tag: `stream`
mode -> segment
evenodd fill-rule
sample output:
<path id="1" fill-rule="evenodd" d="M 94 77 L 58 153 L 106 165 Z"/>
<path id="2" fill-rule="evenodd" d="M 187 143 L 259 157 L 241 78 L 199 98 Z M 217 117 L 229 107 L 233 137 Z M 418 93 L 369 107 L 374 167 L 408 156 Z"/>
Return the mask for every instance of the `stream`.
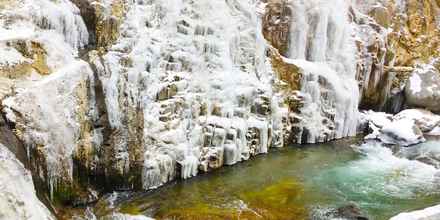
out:
<path id="1" fill-rule="evenodd" d="M 434 158 L 440 154 L 440 140 L 430 140 L 423 144 L 403 149 L 391 149 L 376 143 L 359 144 L 362 139 L 354 138 L 326 143 L 273 149 L 270 154 L 258 156 L 252 160 L 218 170 L 184 181 L 176 181 L 156 190 L 115 200 L 111 210 L 137 215 L 141 214 L 161 219 L 321 219 L 333 219 L 328 214 L 334 209 L 354 202 L 369 219 L 387 219 L 401 212 L 423 208 L 437 204 L 440 200 L 440 186 L 437 179 L 437 169 L 433 166 L 418 161 L 428 157 Z"/>

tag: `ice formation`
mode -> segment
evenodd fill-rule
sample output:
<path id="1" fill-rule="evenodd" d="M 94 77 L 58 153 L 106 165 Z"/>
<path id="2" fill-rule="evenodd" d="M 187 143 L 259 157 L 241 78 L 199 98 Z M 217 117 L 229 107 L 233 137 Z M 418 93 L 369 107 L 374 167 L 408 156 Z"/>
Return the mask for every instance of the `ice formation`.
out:
<path id="1" fill-rule="evenodd" d="M 88 44 L 88 32 L 84 22 L 79 13 L 79 9 L 69 0 L 61 0 L 57 1 L 43 0 L 36 1 L 28 0 L 22 0 L 6 5 L 6 8 L 0 13 L 6 18 L 0 20 L 1 24 L 0 31 L 1 29 L 0 40 L 2 41 L 14 39 L 29 39 L 33 37 L 38 38 L 44 38 L 47 40 L 51 40 L 51 43 L 58 43 L 61 42 L 50 38 L 58 36 L 53 34 L 54 31 L 62 36 L 64 41 L 70 44 L 71 47 L 75 49 L 80 49 Z M 47 36 L 48 33 L 50 37 Z"/>
<path id="2" fill-rule="evenodd" d="M 89 36 L 78 8 L 66 0 L 54 2 L 45 0 L 37 3 L 23 0 L 20 10 L 5 10 L 7 16 L 19 15 L 24 18 L 2 26 L 10 35 L 2 35 L 5 44 L 0 48 L 11 55 L 0 62 L 36 64 L 36 59 L 21 56 L 16 47 L 11 47 L 6 43 L 18 39 L 25 39 L 26 48 L 38 43 L 44 52 L 49 76 L 41 76 L 41 66 L 36 66 L 31 76 L 33 83 L 25 81 L 17 83 L 17 94 L 3 101 L 8 119 L 16 124 L 30 151 L 43 152 L 47 168 L 46 179 L 51 187 L 60 179 L 72 179 L 73 158 L 86 168 L 107 176 L 119 176 L 126 180 L 138 176 L 144 189 L 156 188 L 176 178 L 189 178 L 201 171 L 207 171 L 226 165 L 232 165 L 258 154 L 267 153 L 270 147 L 280 147 L 288 143 L 290 133 L 298 143 L 322 142 L 356 134 L 359 95 L 355 78 L 355 48 L 348 16 L 349 3 L 340 0 L 333 4 L 324 4 L 320 1 L 292 1 L 290 6 L 298 12 L 292 20 L 289 44 L 289 55 L 282 61 L 301 69 L 302 80 L 299 95 L 303 104 L 293 116 L 285 104 L 285 95 L 273 87 L 278 80 L 267 56 L 269 46 L 262 35 L 262 18 L 266 4 L 254 0 L 240 1 L 147 1 L 123 2 L 126 11 L 119 27 L 119 38 L 105 51 L 92 51 L 88 54 L 90 65 L 76 59 L 79 50 L 87 45 Z M 106 15 L 112 14 L 108 2 L 101 2 Z M 293 132 L 292 117 L 300 120 L 294 125 L 301 129 Z M 19 31 L 23 25 L 35 31 L 29 33 Z M 304 23 L 307 31 L 302 30 Z"/>
<path id="3" fill-rule="evenodd" d="M 269 146 L 273 123 L 270 113 L 259 114 L 250 109 L 257 104 L 269 109 L 271 92 L 264 56 L 265 43 L 258 31 L 259 23 L 254 11 L 255 1 L 229 1 L 225 2 L 199 1 L 166 2 L 160 1 L 151 1 L 147 3 L 138 2 L 130 6 L 125 23 L 121 26 L 122 36 L 103 58 L 103 62 L 94 62 L 102 82 L 110 126 L 117 131 L 118 143 L 112 143 L 121 164 L 132 164 L 127 166 L 119 166 L 118 170 L 123 174 L 138 160 L 143 161 L 143 188 L 154 188 L 175 178 L 178 172 L 181 178 L 188 178 L 197 174 L 199 167 L 204 170 L 220 167 L 224 163 L 230 165 L 259 153 L 266 153 Z M 249 146 L 247 138 L 255 138 L 255 146 Z M 136 122 L 142 130 L 133 131 L 130 127 L 135 126 Z M 133 152 L 132 148 L 140 148 L 140 153 Z M 140 122 L 132 120 L 139 117 Z"/>
<path id="4" fill-rule="evenodd" d="M 69 0 L 54 1 L 44 0 L 39 1 L 23 0 L 7 4 L 1 12 L 0 27 L 0 61 L 2 65 L 0 69 L 0 87 L 5 87 L 9 93 L 2 97 L 2 109 L 9 121 L 16 124 L 17 134 L 26 144 L 29 158 L 42 157 L 42 163 L 36 163 L 38 168 L 38 176 L 45 180 L 52 192 L 58 181 L 64 180 L 71 181 L 73 170 L 73 154 L 77 147 L 91 142 L 83 133 L 84 123 L 93 117 L 93 95 L 90 89 L 93 85 L 92 72 L 88 63 L 77 59 L 78 51 L 88 45 L 88 33 L 78 8 Z M 33 152 L 42 153 L 37 156 Z"/>
<path id="5" fill-rule="evenodd" d="M 40 170 L 47 170 L 47 180 L 51 187 L 55 184 L 51 181 L 56 181 L 60 178 L 72 178 L 73 167 L 72 160 L 73 151 L 75 151 L 79 141 L 88 141 L 81 139 L 80 130 L 81 117 L 87 117 L 89 105 L 88 100 L 87 93 L 90 88 L 88 86 L 91 74 L 91 70 L 87 64 L 83 61 L 72 62 L 72 63 L 47 77 L 37 82 L 33 82 L 31 87 L 19 88 L 15 96 L 4 100 L 3 104 L 9 120 L 17 124 L 17 127 L 23 132 L 21 137 L 26 143 L 28 150 L 28 156 L 31 156 L 31 151 L 40 151 L 44 154 L 46 164 L 38 164 L 43 168 Z M 18 120 L 14 113 L 19 113 L 20 117 Z"/>
<path id="6" fill-rule="evenodd" d="M 4 145 L 0 144 L 0 219 L 16 219 L 39 220 L 50 220 L 55 219 L 43 203 L 39 201 L 36 194 L 31 174 L 15 156 Z"/>
<path id="7" fill-rule="evenodd" d="M 333 1 L 306 1 L 296 0 L 291 2 L 294 15 L 291 21 L 289 58 L 288 62 L 295 64 L 302 69 L 301 94 L 304 100 L 304 105 L 299 116 L 301 130 L 298 135 L 298 142 L 307 143 L 324 142 L 332 139 L 355 135 L 358 118 L 358 112 L 359 92 L 355 78 L 356 72 L 356 66 L 355 57 L 357 52 L 354 43 L 352 24 L 349 23 L 348 15 L 349 3 L 343 0 Z"/>

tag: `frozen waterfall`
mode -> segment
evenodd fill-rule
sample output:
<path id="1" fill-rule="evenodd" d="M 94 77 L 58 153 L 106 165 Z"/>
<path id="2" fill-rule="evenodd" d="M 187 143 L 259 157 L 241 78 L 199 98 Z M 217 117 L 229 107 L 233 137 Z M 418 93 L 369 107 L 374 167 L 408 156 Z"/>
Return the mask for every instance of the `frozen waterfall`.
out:
<path id="1" fill-rule="evenodd" d="M 288 62 L 293 63 L 301 68 L 303 75 L 301 92 L 304 97 L 304 105 L 299 116 L 301 120 L 300 125 L 301 131 L 297 139 L 300 143 L 324 142 L 332 139 L 355 135 L 356 131 L 358 113 L 359 91 L 355 78 L 356 72 L 356 50 L 352 34 L 353 30 L 348 15 L 349 2 L 345 0 L 328 1 L 318 0 L 292 0 L 291 6 L 294 13 L 290 27 L 289 58 Z"/>

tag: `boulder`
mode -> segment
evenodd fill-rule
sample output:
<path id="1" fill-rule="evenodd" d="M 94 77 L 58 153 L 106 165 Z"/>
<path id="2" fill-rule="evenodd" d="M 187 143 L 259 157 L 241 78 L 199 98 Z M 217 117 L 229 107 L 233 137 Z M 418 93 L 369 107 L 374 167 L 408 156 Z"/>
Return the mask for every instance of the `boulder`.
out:
<path id="1" fill-rule="evenodd" d="M 406 119 L 399 120 L 393 121 L 389 124 L 386 125 L 382 128 L 378 137 L 383 143 L 388 144 L 395 144 L 403 146 L 408 146 L 424 142 L 425 140 L 422 132 L 412 119 Z"/>
<path id="2" fill-rule="evenodd" d="M 350 203 L 350 204 L 340 207 L 337 209 L 336 210 L 336 217 L 337 217 L 349 220 L 368 220 L 368 218 L 362 214 L 362 212 L 360 208 L 354 203 Z"/>
<path id="3" fill-rule="evenodd" d="M 437 116 L 424 110 L 410 109 L 402 112 L 397 115 L 393 116 L 389 114 L 378 112 L 368 111 L 361 114 L 361 123 L 368 123 L 369 134 L 365 136 L 365 139 L 376 139 L 386 144 L 391 144 L 403 146 L 408 146 L 420 143 L 425 141 L 423 131 L 429 131 L 435 127 L 436 123 L 432 121 Z"/>
<path id="4" fill-rule="evenodd" d="M 407 212 L 401 213 L 391 218 L 390 220 L 435 220 L 440 219 L 440 205 L 435 206 L 431 207 L 421 210 L 419 210 L 411 212 Z"/>
<path id="5" fill-rule="evenodd" d="M 413 120 L 423 133 L 428 132 L 429 132 L 440 125 L 440 116 L 436 115 L 431 112 L 427 110 L 419 109 L 408 109 L 403 111 L 402 111 L 393 117 L 394 120 L 408 119 Z"/>
<path id="6" fill-rule="evenodd" d="M 411 76 L 407 82 L 405 89 L 405 93 L 407 104 L 410 106 L 425 108 L 434 112 L 440 112 L 440 73 L 433 65 L 425 64 L 417 67 L 413 72 Z"/>

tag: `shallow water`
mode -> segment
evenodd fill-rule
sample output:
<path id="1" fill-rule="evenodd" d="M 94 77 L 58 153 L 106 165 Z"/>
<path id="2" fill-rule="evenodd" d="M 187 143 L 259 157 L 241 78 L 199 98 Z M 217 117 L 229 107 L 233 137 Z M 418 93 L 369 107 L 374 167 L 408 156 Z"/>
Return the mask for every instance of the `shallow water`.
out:
<path id="1" fill-rule="evenodd" d="M 440 201 L 440 188 L 437 181 L 437 169 L 424 163 L 394 156 L 391 150 L 377 144 L 355 145 L 359 139 L 351 139 L 322 144 L 303 146 L 293 146 L 274 150 L 270 153 L 230 167 L 226 167 L 185 181 L 177 181 L 154 191 L 135 196 L 116 205 L 119 211 L 132 214 L 143 214 L 161 219 L 303 219 L 318 218 L 317 216 L 311 217 L 311 213 L 320 213 L 324 210 L 346 205 L 351 201 L 356 203 L 370 219 L 386 219 L 400 212 L 422 208 L 433 205 Z M 424 145 L 432 146 L 440 143 L 439 141 L 431 141 Z"/>

